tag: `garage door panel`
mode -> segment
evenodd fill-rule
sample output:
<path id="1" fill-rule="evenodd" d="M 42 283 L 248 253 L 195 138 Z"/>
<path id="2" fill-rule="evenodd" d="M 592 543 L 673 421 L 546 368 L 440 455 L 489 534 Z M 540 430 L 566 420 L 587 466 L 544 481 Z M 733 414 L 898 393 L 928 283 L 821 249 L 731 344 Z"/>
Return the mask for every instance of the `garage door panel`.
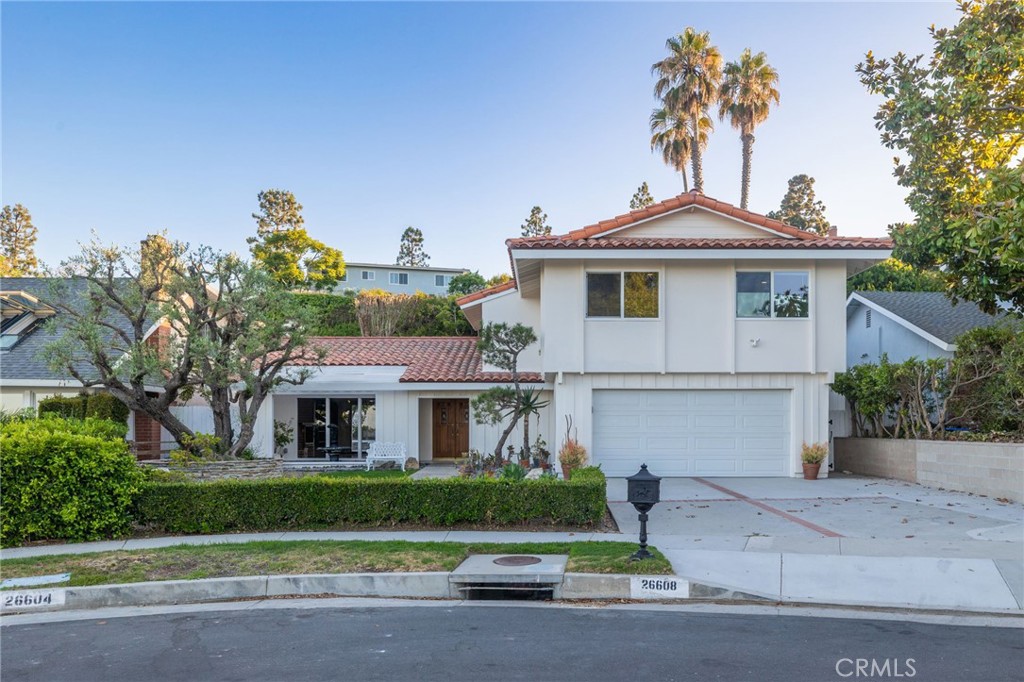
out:
<path id="1" fill-rule="evenodd" d="M 719 390 L 646 390 L 602 389 L 593 392 L 593 457 L 607 475 L 616 476 L 634 474 L 641 463 L 647 463 L 652 472 L 664 476 L 776 476 L 789 474 L 791 392 L 784 390 Z"/>

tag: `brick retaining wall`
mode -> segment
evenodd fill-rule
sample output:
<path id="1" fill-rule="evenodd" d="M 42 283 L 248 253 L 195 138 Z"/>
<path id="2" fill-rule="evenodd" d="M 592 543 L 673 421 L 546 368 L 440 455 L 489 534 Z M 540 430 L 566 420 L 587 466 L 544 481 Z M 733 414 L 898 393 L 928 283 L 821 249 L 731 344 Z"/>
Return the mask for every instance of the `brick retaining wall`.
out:
<path id="1" fill-rule="evenodd" d="M 862 474 L 898 479 L 932 486 L 1024 502 L 1024 444 L 868 438 L 836 438 L 834 452 L 836 469 Z"/>

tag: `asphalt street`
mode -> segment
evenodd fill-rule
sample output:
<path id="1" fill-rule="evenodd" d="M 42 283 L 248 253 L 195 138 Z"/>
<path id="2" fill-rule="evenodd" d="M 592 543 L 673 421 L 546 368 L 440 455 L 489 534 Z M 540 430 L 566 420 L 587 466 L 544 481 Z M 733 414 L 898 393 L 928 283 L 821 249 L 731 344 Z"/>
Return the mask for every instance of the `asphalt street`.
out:
<path id="1" fill-rule="evenodd" d="M 263 609 L 180 613 L 4 626 L 0 640 L 0 676 L 6 682 L 207 680 L 282 681 L 332 680 L 467 680 L 594 681 L 611 680 L 754 680 L 761 681 L 897 679 L 948 682 L 1024 680 L 1024 629 L 956 626 L 896 621 L 764 615 L 702 614 L 665 611 L 448 604 L 428 606 Z"/>

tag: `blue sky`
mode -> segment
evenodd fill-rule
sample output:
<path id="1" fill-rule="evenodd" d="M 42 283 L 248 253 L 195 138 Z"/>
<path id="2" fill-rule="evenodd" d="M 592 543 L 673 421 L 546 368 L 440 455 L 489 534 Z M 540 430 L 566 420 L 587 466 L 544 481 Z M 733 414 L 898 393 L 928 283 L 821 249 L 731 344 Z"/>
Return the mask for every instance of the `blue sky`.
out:
<path id="1" fill-rule="evenodd" d="M 105 241 L 127 243 L 164 228 L 175 238 L 244 253 L 259 189 L 286 188 L 297 194 L 312 236 L 342 249 L 348 260 L 393 262 L 404 227 L 420 227 L 434 265 L 472 267 L 488 275 L 509 269 L 503 239 L 515 236 L 533 204 L 541 204 L 558 232 L 623 213 L 635 188 L 645 179 L 658 200 L 681 192 L 681 178 L 649 151 L 648 116 L 654 104 L 649 66 L 663 55 L 665 39 L 690 25 L 710 32 L 727 60 L 746 47 L 764 51 L 780 73 L 781 105 L 756 133 L 750 209 L 763 212 L 776 208 L 792 174 L 814 175 L 818 194 L 843 235 L 883 235 L 886 224 L 911 218 L 891 172 L 893 153 L 880 145 L 872 120 L 878 101 L 866 94 L 852 70 L 868 48 L 881 55 L 929 51 L 928 26 L 956 23 L 953 3 L 654 3 L 650 4 L 588 3 L 6 3 L 0 5 L 2 28 L 2 201 L 28 206 L 39 230 L 38 256 L 51 265 L 70 255 L 94 228 Z M 740 161 L 738 136 L 721 121 L 705 156 L 705 193 L 738 204 Z"/>

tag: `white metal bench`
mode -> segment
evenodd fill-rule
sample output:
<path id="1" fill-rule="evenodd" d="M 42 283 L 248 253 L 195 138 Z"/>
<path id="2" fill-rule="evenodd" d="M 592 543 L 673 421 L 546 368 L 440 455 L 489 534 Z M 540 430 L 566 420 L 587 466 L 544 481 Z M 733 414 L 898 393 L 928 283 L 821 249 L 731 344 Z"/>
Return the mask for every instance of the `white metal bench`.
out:
<path id="1" fill-rule="evenodd" d="M 406 445 L 403 443 L 372 442 L 369 446 L 367 453 L 366 462 L 367 471 L 371 470 L 374 464 L 378 462 L 396 462 L 400 464 L 402 470 L 404 471 L 407 457 Z"/>

